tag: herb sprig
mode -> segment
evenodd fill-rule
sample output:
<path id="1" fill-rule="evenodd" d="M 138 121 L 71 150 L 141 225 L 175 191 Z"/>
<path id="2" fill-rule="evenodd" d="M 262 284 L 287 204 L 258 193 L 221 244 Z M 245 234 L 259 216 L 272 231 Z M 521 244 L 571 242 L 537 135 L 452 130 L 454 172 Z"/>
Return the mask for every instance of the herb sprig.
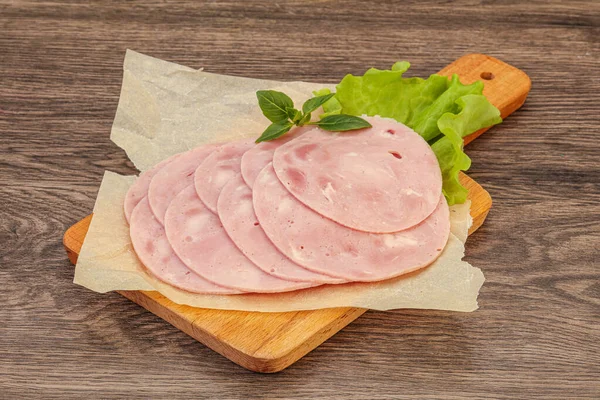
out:
<path id="1" fill-rule="evenodd" d="M 256 143 L 273 140 L 280 137 L 289 131 L 294 126 L 315 125 L 327 131 L 347 131 L 361 129 L 371 127 L 371 124 L 362 118 L 355 116 L 343 114 L 330 115 L 323 118 L 318 121 L 311 122 L 311 113 L 316 110 L 335 95 L 335 93 L 328 94 L 311 98 L 304 103 L 301 111 L 294 108 L 293 100 L 284 93 L 278 91 L 268 90 L 261 90 L 256 93 L 260 107 L 263 113 L 272 123 L 262 134 L 256 141 Z"/>

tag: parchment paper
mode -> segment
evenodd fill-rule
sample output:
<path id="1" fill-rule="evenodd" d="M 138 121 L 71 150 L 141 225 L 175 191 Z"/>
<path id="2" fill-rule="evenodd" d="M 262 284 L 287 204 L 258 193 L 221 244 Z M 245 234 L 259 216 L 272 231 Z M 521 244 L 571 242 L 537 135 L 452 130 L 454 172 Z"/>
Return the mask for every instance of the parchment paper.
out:
<path id="1" fill-rule="evenodd" d="M 296 107 L 300 109 L 304 101 L 312 96 L 312 91 L 333 85 L 301 82 L 279 82 L 213 74 L 171 63 L 128 50 L 125 57 L 123 81 L 120 98 L 111 134 L 111 140 L 126 151 L 127 155 L 140 171 L 145 171 L 169 156 L 206 143 L 228 141 L 245 137 L 258 137 L 270 123 L 261 113 L 256 98 L 256 91 L 269 89 L 283 91 L 293 99 Z"/>
<path id="2" fill-rule="evenodd" d="M 94 216 L 78 259 L 74 282 L 97 292 L 117 290 L 156 290 L 176 303 L 205 308 L 276 312 L 350 306 L 383 310 L 402 308 L 417 308 L 462 311 L 477 310 L 477 294 L 484 281 L 483 273 L 462 260 L 467 232 L 471 222 L 468 203 L 451 208 L 452 233 L 446 247 L 437 261 L 421 271 L 383 282 L 332 285 L 275 295 L 248 294 L 227 296 L 199 295 L 179 290 L 163 283 L 147 274 L 133 251 L 123 210 L 123 201 L 128 188 L 137 178 L 106 172 L 94 208 Z M 257 107 L 255 92 L 260 89 L 274 89 L 283 91 L 290 95 L 298 107 L 315 90 L 325 85 L 297 82 L 285 83 L 217 75 L 195 70 L 128 51 L 125 57 L 123 87 L 111 135 L 111 139 L 126 151 L 129 157 L 140 170 L 148 169 L 166 157 L 201 144 L 259 135 L 268 123 Z"/>

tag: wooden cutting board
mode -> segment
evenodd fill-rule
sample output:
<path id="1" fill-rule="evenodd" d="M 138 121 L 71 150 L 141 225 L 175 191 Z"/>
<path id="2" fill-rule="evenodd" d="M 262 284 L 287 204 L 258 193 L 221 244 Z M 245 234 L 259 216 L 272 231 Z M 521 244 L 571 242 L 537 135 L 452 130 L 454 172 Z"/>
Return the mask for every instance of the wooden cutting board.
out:
<path id="1" fill-rule="evenodd" d="M 283 370 L 325 341 L 367 310 L 357 308 L 340 308 L 281 313 L 265 313 L 204 309 L 175 304 L 157 292 L 137 291 L 119 291 L 122 295 L 145 308 L 234 362 L 252 371 L 269 373 Z M 497 59 L 481 54 L 472 54 L 463 57 L 444 68 L 439 74 L 447 76 L 457 73 L 463 83 L 468 84 L 481 79 L 485 85 L 484 93 L 493 104 L 500 109 L 503 119 L 524 104 L 531 85 L 529 78 L 525 73 Z M 468 234 L 473 233 L 484 221 L 492 205 L 491 196 L 478 184 L 463 173 L 460 180 L 468 189 L 472 205 L 471 212 L 474 222 Z M 71 262 L 75 264 L 93 215 L 89 215 L 68 229 L 64 235 L 63 242 Z M 483 133 L 485 129 L 464 138 L 466 144 Z"/>

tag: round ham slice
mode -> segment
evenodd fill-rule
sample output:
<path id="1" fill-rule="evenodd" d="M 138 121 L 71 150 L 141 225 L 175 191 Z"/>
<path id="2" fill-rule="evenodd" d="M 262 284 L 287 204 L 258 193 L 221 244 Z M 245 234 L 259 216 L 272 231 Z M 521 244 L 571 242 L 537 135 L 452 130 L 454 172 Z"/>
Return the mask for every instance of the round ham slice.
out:
<path id="1" fill-rule="evenodd" d="M 163 282 L 183 290 L 196 293 L 213 294 L 235 294 L 241 292 L 217 285 L 202 278 L 185 266 L 175 254 L 168 241 L 163 227 L 151 211 L 147 197 L 144 197 L 133 210 L 131 217 L 130 236 L 137 256 L 151 274 Z"/>
<path id="2" fill-rule="evenodd" d="M 311 210 L 290 194 L 278 179 L 272 166 L 271 164 L 262 170 L 253 186 L 253 199 L 254 209 L 261 227 L 271 241 L 279 250 L 293 261 L 313 271 L 355 281 L 376 281 L 390 278 L 410 272 L 429 265 L 440 255 L 448 239 L 450 228 L 449 209 L 444 197 L 439 195 L 437 206 L 433 213 L 420 224 L 407 230 L 391 234 L 376 234 L 354 230 L 343 226 Z"/>
<path id="3" fill-rule="evenodd" d="M 252 202 L 252 192 L 240 175 L 227 183 L 221 192 L 218 202 L 218 214 L 222 224 L 229 237 L 243 254 L 262 270 L 274 276 L 287 280 L 320 283 L 344 283 L 344 280 L 313 272 L 294 263 L 279 251 L 267 237 L 257 221 Z"/>
<path id="4" fill-rule="evenodd" d="M 166 232 L 169 242 L 180 259 L 192 270 L 201 276 L 219 285 L 248 292 L 255 292 L 266 293 L 290 291 L 311 286 L 314 284 L 282 280 L 264 272 L 245 257 L 230 239 L 222 226 L 218 216 L 211 212 L 198 197 L 194 185 L 190 185 L 179 194 L 171 203 L 167 211 L 165 221 Z"/>
<path id="5" fill-rule="evenodd" d="M 164 224 L 164 218 L 167 208 L 174 197 L 182 190 L 193 183 L 194 176 L 194 172 L 199 165 L 219 146 L 217 145 L 205 145 L 180 154 L 176 161 L 170 163 L 155 174 L 150 183 L 148 191 L 148 199 L 153 213 L 161 224 Z"/>
<path id="6" fill-rule="evenodd" d="M 132 212 L 135 207 L 143 198 L 147 196 L 149 187 L 151 180 L 154 176 L 161 168 L 177 158 L 181 154 L 177 154 L 162 161 L 152 168 L 142 173 L 127 192 L 124 203 L 124 210 L 126 219 L 128 223 Z"/>
<path id="7" fill-rule="evenodd" d="M 303 203 L 320 214 L 348 227 L 366 232 L 389 233 L 407 229 L 423 221 L 437 207 L 442 189 L 442 176 L 437 159 L 431 148 L 423 138 L 409 128 L 393 120 L 376 117 L 367 117 L 373 128 L 350 132 L 336 133 L 325 132 L 319 129 L 312 130 L 278 148 L 273 155 L 273 164 L 276 174 L 287 190 Z"/>
<path id="8" fill-rule="evenodd" d="M 264 167 L 272 161 L 275 150 L 282 145 L 310 130 L 315 129 L 311 126 L 304 126 L 300 127 L 295 127 L 289 132 L 277 139 L 259 143 L 243 154 L 241 161 L 241 174 L 246 184 L 251 188 L 257 176 Z"/>
<path id="9" fill-rule="evenodd" d="M 209 210 L 216 214 L 218 198 L 221 190 L 228 181 L 240 173 L 240 161 L 243 154 L 254 146 L 254 141 L 250 139 L 242 140 L 225 144 L 208 156 L 196 170 L 194 177 L 197 193 L 200 198 Z"/>

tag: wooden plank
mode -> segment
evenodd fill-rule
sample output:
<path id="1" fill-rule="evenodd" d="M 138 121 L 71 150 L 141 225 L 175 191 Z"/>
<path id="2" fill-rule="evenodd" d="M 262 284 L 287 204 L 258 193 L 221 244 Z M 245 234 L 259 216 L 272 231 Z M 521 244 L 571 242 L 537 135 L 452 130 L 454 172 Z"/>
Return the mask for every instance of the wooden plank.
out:
<path id="1" fill-rule="evenodd" d="M 287 367 L 315 348 L 367 310 L 354 308 L 341 308 L 285 313 L 263 313 L 201 309 L 175 304 L 156 292 L 134 291 L 120 291 L 122 295 L 142 306 L 241 366 L 257 372 L 277 372 Z M 463 57 L 440 71 L 445 75 L 458 74 L 466 84 L 481 78 L 475 78 L 490 71 L 492 79 L 484 80 L 485 87 L 484 91 L 492 103 L 498 107 L 504 117 L 512 112 L 524 102 L 530 87 L 529 78 L 519 70 L 491 57 L 476 54 Z M 474 220 L 470 233 L 480 227 L 488 213 L 492 203 L 489 194 L 473 180 L 463 174 L 460 179 L 469 190 L 469 197 L 472 201 L 471 214 Z M 91 220 L 91 215 L 72 226 L 65 234 L 63 241 L 70 260 L 75 262 Z M 483 130 L 465 138 L 466 144 L 481 134 Z"/>

